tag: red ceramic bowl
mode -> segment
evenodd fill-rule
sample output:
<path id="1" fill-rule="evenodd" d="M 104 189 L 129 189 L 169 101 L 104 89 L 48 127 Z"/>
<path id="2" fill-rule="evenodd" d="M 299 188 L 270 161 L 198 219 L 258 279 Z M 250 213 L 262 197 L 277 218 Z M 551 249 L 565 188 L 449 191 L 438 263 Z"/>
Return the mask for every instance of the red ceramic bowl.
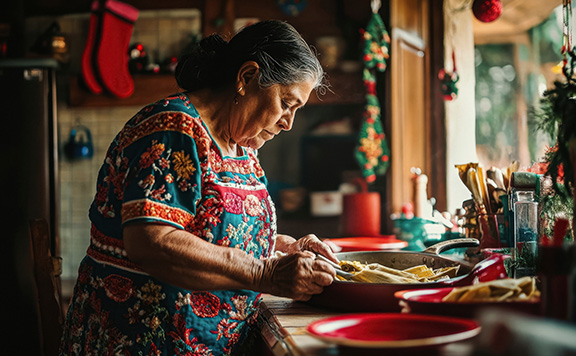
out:
<path id="1" fill-rule="evenodd" d="M 500 308 L 519 312 L 532 315 L 540 315 L 540 300 L 497 302 L 469 302 L 465 303 L 459 302 L 443 302 L 442 300 L 454 287 L 445 287 L 447 288 L 408 290 L 400 290 L 393 295 L 398 299 L 402 312 L 424 314 L 444 315 L 469 318 L 475 318 L 482 309 L 487 308 Z"/>

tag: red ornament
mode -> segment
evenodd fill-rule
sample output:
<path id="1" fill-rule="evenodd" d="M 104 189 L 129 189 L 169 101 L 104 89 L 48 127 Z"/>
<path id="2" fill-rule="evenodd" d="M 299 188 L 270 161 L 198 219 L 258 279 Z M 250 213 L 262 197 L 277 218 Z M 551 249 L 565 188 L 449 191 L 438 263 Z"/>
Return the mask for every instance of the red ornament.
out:
<path id="1" fill-rule="evenodd" d="M 500 0 L 474 0 L 472 7 L 473 14 L 479 21 L 486 22 L 491 22 L 495 20 L 499 17 L 502 12 L 503 7 Z"/>

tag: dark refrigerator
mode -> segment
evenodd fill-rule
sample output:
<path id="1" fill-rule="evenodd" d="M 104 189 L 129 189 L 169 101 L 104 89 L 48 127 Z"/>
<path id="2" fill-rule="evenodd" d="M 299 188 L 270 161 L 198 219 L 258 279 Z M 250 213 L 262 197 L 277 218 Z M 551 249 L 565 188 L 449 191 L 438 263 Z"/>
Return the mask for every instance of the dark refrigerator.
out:
<path id="1" fill-rule="evenodd" d="M 48 222 L 52 239 L 51 247 L 53 256 L 59 256 L 58 235 L 58 151 L 56 112 L 56 73 L 58 62 L 52 59 L 0 59 L 0 119 L 3 126 L 0 134 L 2 138 L 0 142 L 3 146 L 1 184 L 4 207 L 2 211 L 2 236 L 4 255 L 2 259 L 4 276 L 2 315 L 8 334 L 4 336 L 2 350 L 8 354 L 35 355 L 42 355 L 37 343 L 38 323 L 29 229 L 29 220 L 34 219 L 44 219 Z"/>

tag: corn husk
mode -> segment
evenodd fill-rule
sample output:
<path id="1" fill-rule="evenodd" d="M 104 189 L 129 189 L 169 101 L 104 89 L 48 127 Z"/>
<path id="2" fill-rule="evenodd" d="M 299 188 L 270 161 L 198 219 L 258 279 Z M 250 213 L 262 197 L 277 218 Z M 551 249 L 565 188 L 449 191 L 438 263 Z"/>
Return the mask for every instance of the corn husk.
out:
<path id="1" fill-rule="evenodd" d="M 469 286 L 455 288 L 441 300 L 444 302 L 456 302 L 460 303 L 473 302 L 505 302 L 527 300 L 538 298 L 540 297 L 540 293 L 536 285 L 536 281 L 534 277 L 527 276 L 519 279 L 512 279 L 510 278 L 484 282 Z"/>
<path id="2" fill-rule="evenodd" d="M 415 283 L 430 282 L 442 279 L 455 277 L 459 269 L 459 266 L 450 267 L 446 267 L 438 269 L 433 269 L 424 265 L 420 265 L 401 270 L 388 267 L 377 263 L 363 264 L 357 261 L 348 261 L 342 260 L 340 263 L 341 268 L 353 274 L 351 281 L 367 283 L 391 283 L 395 284 L 408 283 Z M 337 276 L 337 280 L 345 280 L 344 278 Z"/>
<path id="3" fill-rule="evenodd" d="M 417 278 L 409 278 L 390 273 L 385 272 L 381 270 L 375 269 L 371 269 L 367 268 L 359 272 L 350 278 L 353 281 L 367 283 L 387 283 L 394 284 L 415 283 L 419 282 Z"/>

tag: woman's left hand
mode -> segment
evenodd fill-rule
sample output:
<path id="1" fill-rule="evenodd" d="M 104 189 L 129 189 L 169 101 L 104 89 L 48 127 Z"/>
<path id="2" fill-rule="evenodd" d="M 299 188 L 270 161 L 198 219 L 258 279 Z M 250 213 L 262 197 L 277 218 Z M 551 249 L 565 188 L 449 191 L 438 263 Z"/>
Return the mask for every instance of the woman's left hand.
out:
<path id="1" fill-rule="evenodd" d="M 338 263 L 338 259 L 328 245 L 320 240 L 316 235 L 312 234 L 308 234 L 293 242 L 287 245 L 283 252 L 290 254 L 302 251 L 310 251 L 314 253 L 320 254 L 326 257 L 336 263 Z"/>

